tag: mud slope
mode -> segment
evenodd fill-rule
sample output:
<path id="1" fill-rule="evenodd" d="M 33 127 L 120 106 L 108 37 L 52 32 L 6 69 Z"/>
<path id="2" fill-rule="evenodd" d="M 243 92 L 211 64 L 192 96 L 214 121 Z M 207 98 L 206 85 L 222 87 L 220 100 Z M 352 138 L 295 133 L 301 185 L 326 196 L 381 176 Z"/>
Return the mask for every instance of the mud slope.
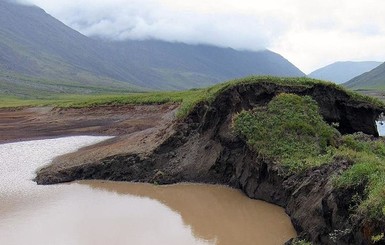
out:
<path id="1" fill-rule="evenodd" d="M 87 135 L 120 136 L 156 127 L 158 123 L 162 121 L 162 118 L 177 108 L 177 104 L 165 104 L 161 105 L 132 105 L 112 106 L 114 105 L 82 108 L 63 108 L 43 107 L 21 108 L 17 109 L 7 108 L 0 108 L 0 144 L 16 141 L 68 136 Z"/>
<path id="2" fill-rule="evenodd" d="M 339 123 L 340 133 L 351 133 L 361 131 L 367 134 L 378 136 L 374 121 L 384 109 L 365 102 L 355 100 L 338 88 L 322 84 L 306 85 L 279 85 L 269 82 L 261 82 L 252 84 L 240 84 L 226 89 L 211 102 L 201 102 L 183 122 L 177 122 L 154 133 L 144 150 L 134 150 L 130 153 L 114 155 L 103 159 L 88 161 L 77 161 L 73 157 L 69 165 L 68 156 L 55 161 L 54 164 L 40 170 L 35 180 L 40 184 L 51 184 L 82 179 L 102 179 L 147 182 L 162 184 L 181 182 L 195 182 L 225 184 L 243 190 L 249 197 L 264 200 L 285 207 L 300 235 L 318 244 L 358 244 L 367 242 L 373 232 L 383 228 L 376 227 L 371 224 L 361 224 L 361 219 L 349 220 L 349 201 L 355 191 L 333 189 L 331 176 L 348 168 L 352 163 L 342 160 L 297 175 L 285 176 L 282 169 L 274 162 L 261 158 L 247 147 L 245 141 L 234 134 L 231 128 L 232 117 L 237 112 L 266 104 L 276 95 L 283 92 L 310 96 L 319 103 L 322 115 L 327 122 Z M 139 144 L 144 140 L 136 139 Z"/>

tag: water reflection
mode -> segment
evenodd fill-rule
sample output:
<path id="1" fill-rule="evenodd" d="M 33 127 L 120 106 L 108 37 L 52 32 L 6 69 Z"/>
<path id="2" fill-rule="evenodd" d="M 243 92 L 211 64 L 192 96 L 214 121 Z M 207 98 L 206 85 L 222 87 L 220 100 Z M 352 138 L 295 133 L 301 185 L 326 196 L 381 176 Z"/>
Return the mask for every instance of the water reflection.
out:
<path id="1" fill-rule="evenodd" d="M 295 232 L 291 224 L 289 217 L 285 214 L 283 209 L 265 202 L 249 199 L 239 191 L 221 186 L 199 185 L 183 184 L 168 186 L 157 186 L 146 184 L 132 184 L 112 182 L 102 182 L 89 181 L 80 183 L 89 186 L 98 190 L 104 190 L 122 195 L 133 195 L 141 197 L 148 197 L 158 201 L 166 205 L 176 212 L 180 214 L 186 226 L 191 227 L 195 235 L 204 240 L 209 241 L 216 241 L 216 244 L 282 244 L 290 238 L 295 236 Z"/>
<path id="2" fill-rule="evenodd" d="M 175 214 L 170 208 L 154 200 L 132 196 L 119 196 L 115 194 L 91 189 L 84 186 L 74 185 L 62 189 L 61 194 L 50 200 L 41 200 L 41 204 L 26 206 L 8 219 L 1 221 L 0 236 L 3 244 L 98 244 L 102 245 L 109 244 L 195 244 L 201 245 L 214 243 L 204 241 L 195 237 L 191 229 L 185 226 L 180 216 Z"/>

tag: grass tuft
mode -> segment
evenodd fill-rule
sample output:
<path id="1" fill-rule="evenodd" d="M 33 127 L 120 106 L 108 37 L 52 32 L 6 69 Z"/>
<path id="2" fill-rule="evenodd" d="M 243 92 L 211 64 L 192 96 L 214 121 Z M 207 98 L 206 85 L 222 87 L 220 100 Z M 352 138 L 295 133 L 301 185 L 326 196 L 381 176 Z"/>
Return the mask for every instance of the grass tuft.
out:
<path id="1" fill-rule="evenodd" d="M 339 147 L 335 156 L 347 158 L 355 163 L 353 166 L 342 174 L 335 182 L 336 186 L 341 188 L 352 187 L 363 185 L 365 186 L 364 198 L 357 208 L 357 212 L 365 216 L 370 220 L 385 220 L 385 143 L 381 139 L 374 141 L 366 138 L 361 134 L 355 134 L 353 135 L 347 135 L 342 137 L 342 143 Z"/>
<path id="2" fill-rule="evenodd" d="M 253 148 L 259 152 L 262 156 L 278 160 L 289 173 L 297 172 L 332 161 L 331 146 L 335 143 L 338 132 L 331 126 L 327 124 L 319 113 L 319 109 L 317 103 L 309 96 L 301 96 L 283 93 L 273 98 L 266 108 L 258 108 L 252 111 L 243 111 L 236 116 L 234 122 L 234 129 L 240 134 L 246 137 L 248 144 Z"/>
<path id="3" fill-rule="evenodd" d="M 274 160 L 283 167 L 287 175 L 301 172 L 320 165 L 330 163 L 339 159 L 345 159 L 353 162 L 352 167 L 345 171 L 335 179 L 334 184 L 336 188 L 344 188 L 364 186 L 365 190 L 354 210 L 357 214 L 371 221 L 385 220 L 385 143 L 382 138 L 376 140 L 361 133 L 341 136 L 337 130 L 325 122 L 319 113 L 317 103 L 310 97 L 284 93 L 273 98 L 266 107 L 260 107 L 250 111 L 243 111 L 234 117 L 233 125 L 236 132 L 245 137 L 247 144 L 262 156 Z"/>

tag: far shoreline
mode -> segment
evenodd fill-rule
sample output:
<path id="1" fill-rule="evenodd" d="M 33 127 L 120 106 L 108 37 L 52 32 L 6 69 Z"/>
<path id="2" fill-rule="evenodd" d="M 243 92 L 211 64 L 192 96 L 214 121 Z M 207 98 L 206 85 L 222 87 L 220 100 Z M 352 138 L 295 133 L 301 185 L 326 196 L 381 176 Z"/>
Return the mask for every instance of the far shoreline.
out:
<path id="1" fill-rule="evenodd" d="M 16 110 L 10 110 L 6 108 L 0 108 L 0 144 L 12 143 L 24 141 L 50 139 L 62 137 L 79 136 L 121 136 L 130 134 L 151 128 L 156 126 L 163 121 L 164 117 L 176 110 L 177 105 L 173 104 L 164 104 L 160 105 L 122 105 L 118 107 L 114 106 L 104 106 L 85 108 L 66 108 L 66 109 L 50 107 L 33 107 L 23 108 Z"/>

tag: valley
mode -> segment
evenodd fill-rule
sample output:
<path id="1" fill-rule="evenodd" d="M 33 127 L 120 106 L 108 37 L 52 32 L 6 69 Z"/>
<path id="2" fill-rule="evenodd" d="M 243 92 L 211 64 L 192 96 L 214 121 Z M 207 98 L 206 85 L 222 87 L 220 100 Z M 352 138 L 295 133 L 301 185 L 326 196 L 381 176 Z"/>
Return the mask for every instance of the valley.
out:
<path id="1" fill-rule="evenodd" d="M 385 4 L 375 0 L 376 4 L 351 3 L 337 4 L 299 0 L 287 7 L 277 0 L 264 3 L 240 0 L 217 3 L 204 1 L 158 1 L 148 0 L 80 1 L 0 0 L 0 244 L 55 244 L 72 245 L 101 244 L 272 245 L 316 245 L 385 244 L 385 68 L 383 46 Z"/>

